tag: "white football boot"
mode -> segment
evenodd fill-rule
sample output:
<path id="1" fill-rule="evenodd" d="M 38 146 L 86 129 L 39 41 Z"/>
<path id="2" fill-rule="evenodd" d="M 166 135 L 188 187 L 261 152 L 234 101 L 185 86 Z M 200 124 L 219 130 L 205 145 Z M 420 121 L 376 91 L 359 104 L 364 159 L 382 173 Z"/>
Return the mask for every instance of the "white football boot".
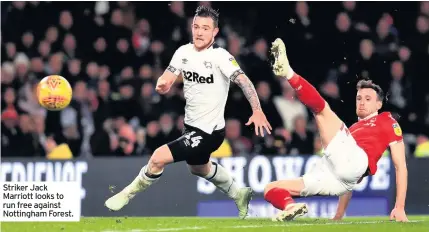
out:
<path id="1" fill-rule="evenodd" d="M 249 203 L 252 198 L 253 194 L 253 190 L 249 187 L 245 187 L 240 189 L 239 188 L 237 195 L 234 200 L 239 212 L 239 218 L 241 219 L 245 219 L 248 215 L 249 207 Z"/>
<path id="2" fill-rule="evenodd" d="M 273 218 L 272 217 L 272 221 L 290 221 L 296 218 L 304 215 L 308 212 L 308 208 L 306 204 L 304 203 L 292 203 L 287 206 L 286 209 L 280 212 Z"/>
<path id="3" fill-rule="evenodd" d="M 106 199 L 105 205 L 106 207 L 113 211 L 117 211 L 121 209 L 126 205 L 127 205 L 132 198 L 134 198 L 137 193 L 147 188 L 150 184 L 145 181 L 142 177 L 138 176 L 137 176 L 132 183 L 131 183 L 120 192 L 111 197 L 107 200 Z"/>
<path id="4" fill-rule="evenodd" d="M 289 61 L 286 52 L 286 48 L 284 42 L 279 38 L 278 38 L 272 43 L 271 52 L 275 59 L 275 61 L 273 65 L 273 71 L 275 75 L 283 77 L 288 77 L 288 78 L 292 77 L 294 71 L 292 69 L 289 63 Z"/>

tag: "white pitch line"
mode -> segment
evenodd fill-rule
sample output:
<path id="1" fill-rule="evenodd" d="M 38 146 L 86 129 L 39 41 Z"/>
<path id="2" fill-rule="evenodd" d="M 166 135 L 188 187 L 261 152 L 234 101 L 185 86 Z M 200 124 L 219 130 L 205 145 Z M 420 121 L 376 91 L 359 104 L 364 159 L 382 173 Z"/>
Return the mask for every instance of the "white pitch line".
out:
<path id="1" fill-rule="evenodd" d="M 251 225 L 230 226 L 222 227 L 216 227 L 216 229 L 234 229 L 253 228 L 276 227 L 289 227 L 312 226 L 318 226 L 337 225 L 341 225 L 364 224 L 376 224 L 390 222 L 388 221 L 357 221 L 355 222 L 329 222 L 321 224 L 322 223 L 285 223 L 281 224 Z M 176 231 L 193 230 L 197 230 L 212 229 L 209 227 L 179 227 L 175 228 L 169 228 L 147 229 L 143 229 L 121 230 L 103 230 L 99 232 L 161 232 Z M 424 220 L 412 220 L 411 223 L 420 222 Z M 94 231 L 86 231 L 89 232 L 96 232 Z"/>
<path id="2" fill-rule="evenodd" d="M 140 229 L 122 230 L 103 230 L 99 232 L 163 232 L 174 231 L 193 230 L 198 230 L 209 229 L 209 227 L 180 227 L 176 228 L 168 228 L 150 229 Z M 84 231 L 87 232 L 96 232 L 94 231 Z"/>
<path id="3" fill-rule="evenodd" d="M 249 228 L 253 228 L 274 227 L 290 227 L 311 226 L 315 226 L 338 225 L 342 225 L 363 224 L 373 224 L 384 223 L 387 221 L 363 221 L 361 222 L 331 222 L 320 224 L 322 223 L 291 223 L 289 224 L 286 222 L 282 224 L 262 225 L 244 225 L 238 226 L 222 227 L 218 229 L 230 229 Z M 414 221 L 409 221 L 412 222 L 420 222 L 423 220 L 416 220 Z"/>
<path id="4" fill-rule="evenodd" d="M 208 229 L 208 227 L 181 227 L 177 228 L 167 228 L 155 229 L 143 230 L 140 232 L 160 232 L 171 231 L 175 231 L 192 230 L 199 230 Z"/>

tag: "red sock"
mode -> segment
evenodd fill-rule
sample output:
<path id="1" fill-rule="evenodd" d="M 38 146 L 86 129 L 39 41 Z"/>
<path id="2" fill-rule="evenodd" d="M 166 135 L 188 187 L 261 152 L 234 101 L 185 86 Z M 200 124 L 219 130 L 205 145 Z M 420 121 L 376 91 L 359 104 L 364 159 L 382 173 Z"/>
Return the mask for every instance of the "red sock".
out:
<path id="1" fill-rule="evenodd" d="M 276 208 L 280 210 L 284 210 L 285 209 L 287 205 L 295 202 L 292 198 L 290 193 L 287 190 L 279 188 L 271 188 L 264 196 L 265 200 L 269 202 Z"/>
<path id="2" fill-rule="evenodd" d="M 316 89 L 312 85 L 299 75 L 298 74 L 294 74 L 292 78 L 288 80 L 290 84 L 295 90 L 300 101 L 308 107 L 316 114 L 321 112 L 325 107 L 325 101 L 323 98 Z"/>

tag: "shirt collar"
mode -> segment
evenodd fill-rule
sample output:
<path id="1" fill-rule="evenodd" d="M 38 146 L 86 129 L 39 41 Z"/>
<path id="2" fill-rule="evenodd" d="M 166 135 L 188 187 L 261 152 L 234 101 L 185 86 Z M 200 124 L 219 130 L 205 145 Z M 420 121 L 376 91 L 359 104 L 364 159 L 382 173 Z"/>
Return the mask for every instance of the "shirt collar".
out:
<path id="1" fill-rule="evenodd" d="M 203 52 L 211 49 L 215 47 L 216 46 L 218 45 L 216 44 L 215 40 L 213 40 L 210 45 L 206 48 L 200 51 L 199 51 L 196 49 L 194 44 L 193 43 L 193 41 L 191 41 L 191 45 L 192 43 L 193 45 L 194 50 L 198 52 Z"/>
<path id="2" fill-rule="evenodd" d="M 375 116 L 378 115 L 378 112 L 375 112 L 362 119 L 358 117 L 358 121 L 365 120 L 366 120 Z"/>

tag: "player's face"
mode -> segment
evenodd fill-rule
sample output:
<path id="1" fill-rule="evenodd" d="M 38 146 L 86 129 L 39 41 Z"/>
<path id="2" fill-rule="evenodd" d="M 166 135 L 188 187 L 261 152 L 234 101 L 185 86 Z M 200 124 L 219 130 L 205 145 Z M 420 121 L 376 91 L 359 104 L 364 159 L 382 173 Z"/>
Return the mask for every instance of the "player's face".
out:
<path id="1" fill-rule="evenodd" d="M 359 118 L 364 118 L 379 110 L 381 108 L 382 102 L 378 99 L 377 94 L 375 90 L 368 88 L 364 88 L 366 89 L 362 89 L 358 90 L 356 98 L 356 113 Z"/>
<path id="2" fill-rule="evenodd" d="M 216 27 L 215 29 L 213 19 L 209 17 L 200 17 L 198 16 L 194 18 L 192 28 L 193 42 L 196 48 L 200 50 L 205 48 L 209 46 L 213 42 L 214 38 L 218 32 L 220 30 Z"/>

